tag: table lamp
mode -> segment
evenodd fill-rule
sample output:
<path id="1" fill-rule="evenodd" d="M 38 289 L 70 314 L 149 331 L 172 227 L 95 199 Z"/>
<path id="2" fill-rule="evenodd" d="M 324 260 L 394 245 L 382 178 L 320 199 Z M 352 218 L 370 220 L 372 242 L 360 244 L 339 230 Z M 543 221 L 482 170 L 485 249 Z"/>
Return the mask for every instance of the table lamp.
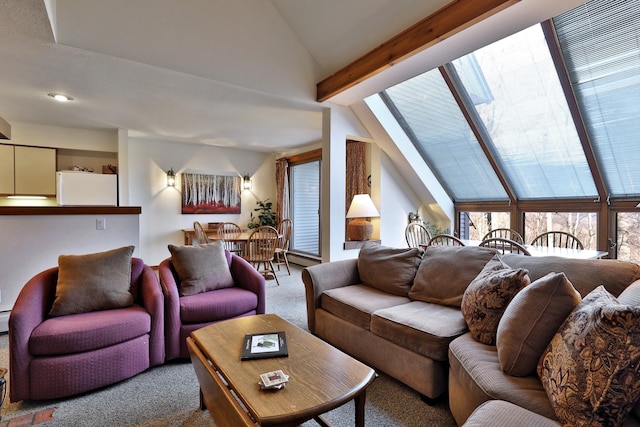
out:
<path id="1" fill-rule="evenodd" d="M 356 194 L 353 198 L 346 216 L 347 219 L 352 219 L 347 225 L 347 236 L 350 241 L 362 241 L 370 239 L 373 231 L 373 227 L 371 223 L 364 218 L 370 217 L 379 217 L 379 213 L 368 194 Z"/>

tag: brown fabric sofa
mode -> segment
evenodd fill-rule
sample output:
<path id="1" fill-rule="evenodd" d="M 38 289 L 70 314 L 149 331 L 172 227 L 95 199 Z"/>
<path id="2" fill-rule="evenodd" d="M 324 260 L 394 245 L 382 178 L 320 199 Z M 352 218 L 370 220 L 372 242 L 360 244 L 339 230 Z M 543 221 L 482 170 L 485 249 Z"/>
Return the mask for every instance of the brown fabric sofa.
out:
<path id="1" fill-rule="evenodd" d="M 436 399 L 448 390 L 451 410 L 458 424 L 462 425 L 479 406 L 490 400 L 502 400 L 508 403 L 481 408 L 468 425 L 484 425 L 478 419 L 486 417 L 493 407 L 501 409 L 514 404 L 527 412 L 527 418 L 540 421 L 539 425 L 554 425 L 556 417 L 538 376 L 512 377 L 503 372 L 498 361 L 496 346 L 478 343 L 470 334 L 460 308 L 463 292 L 496 252 L 485 247 L 430 248 L 423 254 L 419 249 L 392 249 L 365 243 L 358 258 L 327 263 L 305 268 L 302 275 L 306 291 L 308 326 L 311 332 L 362 361 L 402 382 L 427 397 Z M 563 272 L 583 296 L 601 284 L 615 296 L 640 277 L 640 268 L 637 264 L 612 260 L 582 260 L 553 257 L 535 257 L 508 254 L 502 256 L 503 262 L 515 269 L 527 269 L 532 282 L 551 272 Z M 510 418 L 513 426 L 521 419 Z M 629 416 L 631 425 L 636 425 L 637 421 Z M 506 410 L 504 414 L 518 413 Z"/>

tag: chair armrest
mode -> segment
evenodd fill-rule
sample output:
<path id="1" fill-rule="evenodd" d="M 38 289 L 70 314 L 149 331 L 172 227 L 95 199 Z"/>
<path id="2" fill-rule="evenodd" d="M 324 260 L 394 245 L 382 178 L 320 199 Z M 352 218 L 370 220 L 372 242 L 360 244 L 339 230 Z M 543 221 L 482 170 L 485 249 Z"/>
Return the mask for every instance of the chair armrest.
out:
<path id="1" fill-rule="evenodd" d="M 302 272 L 302 277 L 305 288 L 305 293 L 307 310 L 308 328 L 311 333 L 315 333 L 315 310 L 320 307 L 321 297 L 322 293 L 327 290 L 361 283 L 358 268 L 357 259 L 346 259 L 348 260 L 335 261 L 316 265 L 304 268 Z"/>
<path id="2" fill-rule="evenodd" d="M 44 271 L 31 278 L 21 290 L 11 311 L 8 324 L 10 357 L 10 396 L 12 402 L 30 398 L 29 384 L 31 383 L 29 376 L 29 365 L 32 359 L 29 349 L 29 339 L 34 329 L 46 320 L 54 299 L 59 268 L 55 267 Z"/>
<path id="3" fill-rule="evenodd" d="M 145 264 L 143 268 L 142 277 L 140 288 L 141 301 L 143 306 L 151 317 L 150 356 L 150 365 L 154 366 L 163 364 L 165 359 L 164 332 L 164 299 L 161 287 L 156 274 L 151 267 Z"/>
<path id="4" fill-rule="evenodd" d="M 175 278 L 170 258 L 164 260 L 159 264 L 158 271 L 161 288 L 164 296 L 164 310 L 165 330 L 166 360 L 171 360 L 180 357 L 180 328 L 181 324 L 180 315 L 180 306 L 178 288 Z"/>
<path id="5" fill-rule="evenodd" d="M 258 296 L 258 305 L 256 310 L 257 314 L 264 314 L 266 309 L 266 289 L 265 278 L 250 264 L 244 259 L 232 253 L 230 269 L 232 277 L 236 286 L 249 290 Z"/>

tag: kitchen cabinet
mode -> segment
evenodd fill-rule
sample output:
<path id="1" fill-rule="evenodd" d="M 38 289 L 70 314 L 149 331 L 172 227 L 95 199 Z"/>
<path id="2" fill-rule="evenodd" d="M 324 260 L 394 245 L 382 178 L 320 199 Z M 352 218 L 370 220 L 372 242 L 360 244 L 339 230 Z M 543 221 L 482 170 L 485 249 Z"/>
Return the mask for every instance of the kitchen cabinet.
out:
<path id="1" fill-rule="evenodd" d="M 0 195 L 5 195 L 14 194 L 14 146 L 1 144 L 0 147 Z"/>
<path id="2" fill-rule="evenodd" d="M 56 168 L 56 149 L 35 147 L 2 145 L 0 149 L 0 194 L 55 196 L 56 192 L 55 178 Z"/>

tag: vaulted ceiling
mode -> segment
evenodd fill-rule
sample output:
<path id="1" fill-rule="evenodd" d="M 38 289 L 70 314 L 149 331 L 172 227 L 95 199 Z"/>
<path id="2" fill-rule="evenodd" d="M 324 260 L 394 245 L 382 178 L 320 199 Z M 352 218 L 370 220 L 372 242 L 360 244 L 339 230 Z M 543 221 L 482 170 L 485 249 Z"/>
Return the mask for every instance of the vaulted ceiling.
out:
<path id="1" fill-rule="evenodd" d="M 127 129 L 130 136 L 243 148 L 264 151 L 284 150 L 321 140 L 321 104 L 316 101 L 316 84 L 398 33 L 448 4 L 448 0 L 415 1 L 411 0 L 249 0 L 245 1 L 211 0 L 0 0 L 0 116 L 8 121 L 91 129 Z M 467 31 L 331 100 L 349 105 L 389 85 L 468 51 L 551 16 L 581 2 L 573 0 L 558 5 L 555 0 L 522 0 L 489 22 Z M 71 103 L 57 104 L 46 94 L 59 91 L 75 98 Z"/>

